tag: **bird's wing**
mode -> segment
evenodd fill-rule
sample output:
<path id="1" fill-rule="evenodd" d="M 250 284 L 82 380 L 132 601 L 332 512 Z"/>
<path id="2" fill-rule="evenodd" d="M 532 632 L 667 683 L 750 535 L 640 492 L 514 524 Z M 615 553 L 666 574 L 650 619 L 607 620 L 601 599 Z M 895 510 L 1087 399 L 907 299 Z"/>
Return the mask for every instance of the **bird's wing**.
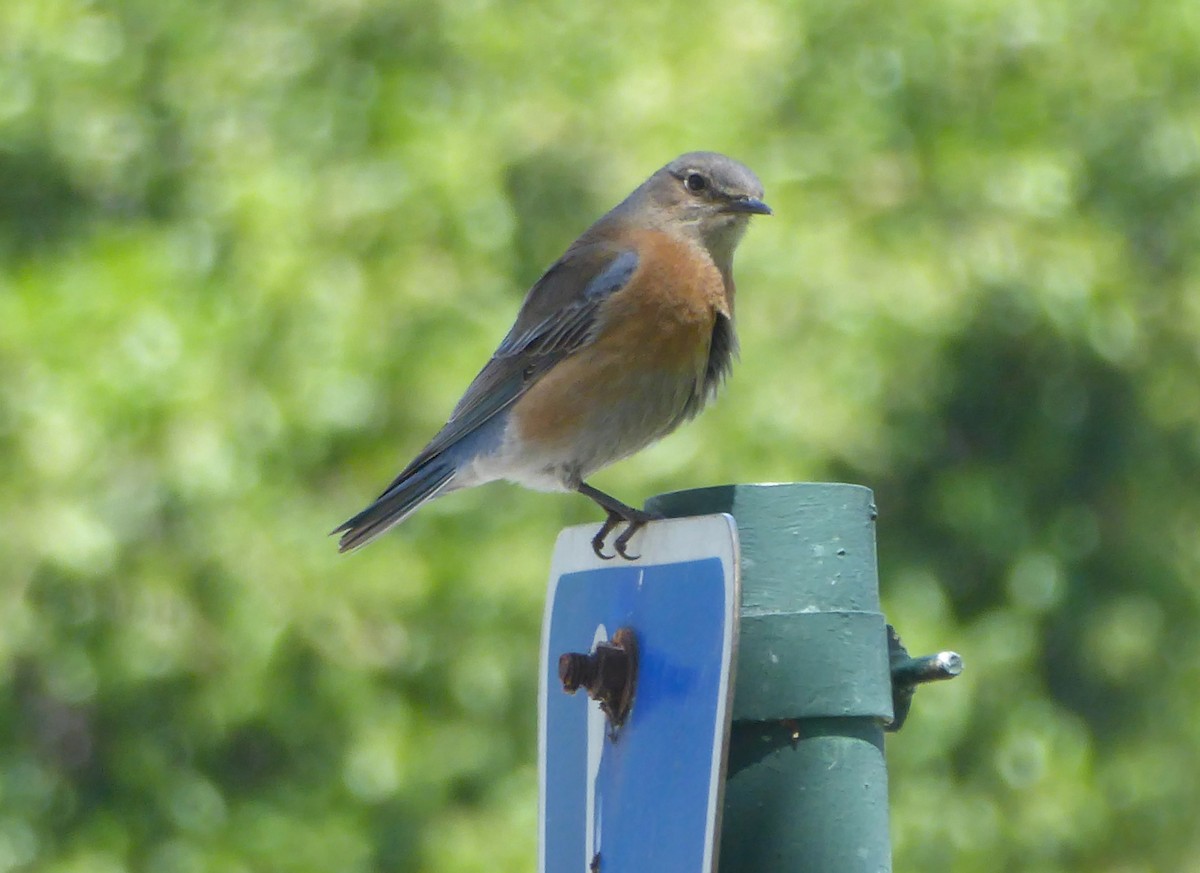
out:
<path id="1" fill-rule="evenodd" d="M 476 430 L 514 402 L 552 366 L 590 341 L 597 321 L 597 310 L 606 298 L 626 285 L 639 264 L 636 251 L 609 246 L 593 245 L 570 250 L 543 275 L 528 293 L 514 325 L 485 367 L 476 376 L 452 412 L 447 424 L 400 475 L 397 481 Z"/>
<path id="2" fill-rule="evenodd" d="M 633 250 L 594 245 L 569 252 L 549 269 L 528 293 L 512 329 L 501 343 L 493 359 L 524 354 L 548 354 L 573 351 L 585 343 L 594 324 L 596 310 L 603 300 L 626 284 L 638 266 L 638 254 Z M 470 390 L 459 404 L 461 409 L 470 394 Z"/>

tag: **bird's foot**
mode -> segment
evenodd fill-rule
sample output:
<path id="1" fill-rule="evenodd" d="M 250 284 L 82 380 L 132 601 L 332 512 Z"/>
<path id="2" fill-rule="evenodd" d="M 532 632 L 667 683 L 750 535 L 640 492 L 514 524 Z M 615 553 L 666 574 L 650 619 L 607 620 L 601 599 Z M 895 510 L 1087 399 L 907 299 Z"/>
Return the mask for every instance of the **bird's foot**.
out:
<path id="1" fill-rule="evenodd" d="M 596 556 L 603 560 L 609 560 L 616 557 L 616 553 L 610 554 L 605 554 L 604 550 L 605 542 L 611 531 L 624 519 L 616 512 L 609 509 L 606 520 L 592 540 L 591 545 Z"/>
<path id="2" fill-rule="evenodd" d="M 627 545 L 634 534 L 648 523 L 661 517 L 653 513 L 639 511 L 632 517 L 626 519 L 627 525 L 625 529 L 613 542 L 614 551 L 623 558 L 631 561 L 639 559 L 641 555 L 630 555 L 626 550 Z"/>
<path id="3" fill-rule="evenodd" d="M 656 514 L 631 508 L 628 515 L 609 510 L 607 519 L 591 542 L 592 547 L 596 555 L 603 560 L 610 560 L 618 556 L 626 560 L 633 561 L 637 560 L 642 556 L 628 553 L 627 549 L 633 535 L 648 523 L 661 517 Z M 614 551 L 611 555 L 604 552 L 604 546 L 609 535 L 620 523 L 625 523 L 626 527 L 611 543 Z"/>
<path id="4" fill-rule="evenodd" d="M 581 483 L 576 489 L 597 503 L 607 514 L 606 520 L 590 543 L 595 553 L 601 560 L 610 560 L 618 556 L 630 561 L 638 560 L 641 555 L 630 555 L 626 548 L 634 534 L 648 523 L 661 518 L 658 514 L 633 508 L 585 483 Z M 604 552 L 604 546 L 609 535 L 620 523 L 625 523 L 626 527 L 612 542 L 614 551 L 611 555 Z"/>

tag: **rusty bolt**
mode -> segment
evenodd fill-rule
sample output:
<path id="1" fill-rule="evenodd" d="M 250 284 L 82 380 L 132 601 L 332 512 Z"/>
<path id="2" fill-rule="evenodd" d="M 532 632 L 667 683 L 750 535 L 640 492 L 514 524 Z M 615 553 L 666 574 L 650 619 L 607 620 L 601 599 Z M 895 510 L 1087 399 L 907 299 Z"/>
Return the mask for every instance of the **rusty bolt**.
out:
<path id="1" fill-rule="evenodd" d="M 599 702 L 601 709 L 608 717 L 613 727 L 622 725 L 631 710 L 636 688 L 637 668 L 637 645 L 635 633 L 629 628 L 619 628 L 610 641 L 597 643 L 591 654 L 565 653 L 559 657 L 559 675 L 564 691 L 572 695 L 581 688 L 586 690 L 590 698 Z"/>

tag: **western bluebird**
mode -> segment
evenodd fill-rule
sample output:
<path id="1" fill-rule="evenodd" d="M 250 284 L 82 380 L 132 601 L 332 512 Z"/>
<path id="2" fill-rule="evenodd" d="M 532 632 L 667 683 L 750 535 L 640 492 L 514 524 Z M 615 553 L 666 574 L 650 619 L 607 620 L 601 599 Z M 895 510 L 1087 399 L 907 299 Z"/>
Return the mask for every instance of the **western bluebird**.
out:
<path id="1" fill-rule="evenodd" d="M 460 489 L 502 479 L 544 491 L 579 491 L 607 511 L 607 519 L 591 544 L 602 559 L 606 537 L 623 521 L 627 526 L 612 543 L 615 553 L 633 561 L 625 549 L 632 535 L 654 517 L 587 485 L 586 476 L 660 439 L 697 414 L 725 378 L 735 356 L 733 255 L 752 214 L 770 214 L 759 179 L 742 164 L 718 153 L 696 152 L 681 156 L 653 174 L 617 206 L 586 230 L 529 290 L 511 330 L 453 410 L 446 425 L 371 505 L 338 527 L 340 552 L 358 548 L 402 521 L 426 501 Z"/>

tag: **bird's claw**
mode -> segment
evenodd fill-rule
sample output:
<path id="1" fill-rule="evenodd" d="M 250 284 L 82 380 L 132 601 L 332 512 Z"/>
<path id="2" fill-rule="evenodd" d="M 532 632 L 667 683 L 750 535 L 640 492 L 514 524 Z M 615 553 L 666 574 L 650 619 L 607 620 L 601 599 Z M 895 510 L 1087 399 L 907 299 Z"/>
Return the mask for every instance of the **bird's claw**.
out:
<path id="1" fill-rule="evenodd" d="M 597 557 L 602 560 L 610 560 L 616 557 L 620 553 L 620 548 L 613 554 L 605 554 L 603 550 L 607 538 L 611 531 L 624 519 L 617 513 L 610 510 L 604 523 L 590 543 Z M 615 543 L 615 547 L 619 544 Z"/>
<path id="2" fill-rule="evenodd" d="M 594 553 L 602 560 L 610 560 L 618 556 L 629 561 L 638 560 L 642 556 L 628 553 L 627 548 L 633 535 L 657 516 L 651 513 L 639 512 L 628 518 L 610 509 L 607 519 L 591 542 Z M 614 550 L 613 554 L 605 554 L 604 549 L 608 535 L 623 521 L 627 526 L 616 538 L 612 544 Z"/>
<path id="3" fill-rule="evenodd" d="M 629 522 L 626 528 L 615 540 L 613 544 L 615 552 L 625 559 L 631 561 L 639 559 L 641 555 L 630 555 L 626 550 L 627 545 L 633 534 L 643 527 L 647 522 L 643 520 L 635 520 Z"/>

